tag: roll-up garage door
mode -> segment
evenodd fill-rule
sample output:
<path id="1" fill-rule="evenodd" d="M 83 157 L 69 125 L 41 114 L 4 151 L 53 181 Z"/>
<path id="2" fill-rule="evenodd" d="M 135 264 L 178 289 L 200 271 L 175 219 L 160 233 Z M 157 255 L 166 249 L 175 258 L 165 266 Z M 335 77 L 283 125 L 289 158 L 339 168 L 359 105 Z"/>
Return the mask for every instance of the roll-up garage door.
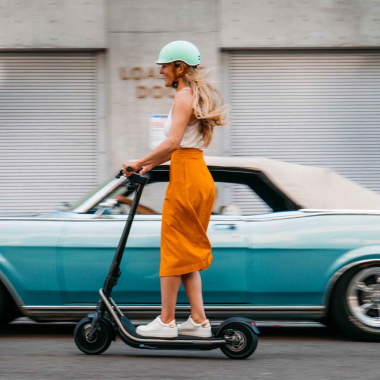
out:
<path id="1" fill-rule="evenodd" d="M 380 53 L 376 51 L 327 51 L 265 52 L 240 51 L 228 53 L 229 67 L 229 100 L 231 107 L 230 120 L 231 124 L 230 147 L 232 156 L 261 156 L 296 163 L 330 168 L 372 190 L 380 193 Z M 259 202 L 247 202 L 247 192 L 237 190 L 232 193 L 233 199 L 245 209 L 245 213 L 255 213 L 265 211 Z"/>
<path id="2" fill-rule="evenodd" d="M 0 214 L 47 212 L 58 208 L 64 202 L 73 202 L 97 184 L 96 68 L 96 55 L 92 53 L 42 53 L 0 53 Z"/>

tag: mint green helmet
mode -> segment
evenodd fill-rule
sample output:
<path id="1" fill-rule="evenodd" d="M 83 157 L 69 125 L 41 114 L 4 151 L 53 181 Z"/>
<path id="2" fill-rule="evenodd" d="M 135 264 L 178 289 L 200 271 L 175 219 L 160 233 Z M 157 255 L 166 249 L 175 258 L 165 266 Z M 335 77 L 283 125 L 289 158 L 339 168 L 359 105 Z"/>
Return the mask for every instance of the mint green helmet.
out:
<path id="1" fill-rule="evenodd" d="M 156 62 L 158 64 L 169 63 L 177 61 L 181 61 L 191 66 L 196 66 L 200 64 L 200 53 L 197 47 L 193 44 L 187 41 L 173 41 L 163 47 Z"/>

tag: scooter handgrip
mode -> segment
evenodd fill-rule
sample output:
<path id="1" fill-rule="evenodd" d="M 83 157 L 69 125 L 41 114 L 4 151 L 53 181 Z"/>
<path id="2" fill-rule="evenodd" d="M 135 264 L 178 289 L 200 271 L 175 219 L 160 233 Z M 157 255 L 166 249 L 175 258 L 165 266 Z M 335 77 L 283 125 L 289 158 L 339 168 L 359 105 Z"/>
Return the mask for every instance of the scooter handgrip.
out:
<path id="1" fill-rule="evenodd" d="M 133 168 L 131 167 L 127 167 L 126 171 L 128 172 L 132 172 L 133 170 Z M 143 168 L 141 167 L 139 168 L 138 169 L 135 173 L 139 173 Z"/>
<path id="2" fill-rule="evenodd" d="M 116 178 L 119 178 L 124 175 L 124 169 L 121 169 L 117 175 L 116 174 Z M 131 167 L 127 167 L 127 172 L 129 172 L 133 171 L 133 168 Z M 143 168 L 141 167 L 134 173 L 139 173 Z"/>

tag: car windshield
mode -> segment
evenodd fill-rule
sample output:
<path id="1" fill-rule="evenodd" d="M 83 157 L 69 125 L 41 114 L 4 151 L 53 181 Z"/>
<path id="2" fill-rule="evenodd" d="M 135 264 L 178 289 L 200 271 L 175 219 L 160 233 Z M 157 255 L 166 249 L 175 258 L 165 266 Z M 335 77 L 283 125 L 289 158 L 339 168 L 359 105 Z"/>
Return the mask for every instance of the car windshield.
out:
<path id="1" fill-rule="evenodd" d="M 70 204 L 64 209 L 67 211 L 72 211 L 78 207 L 91 197 L 100 190 L 106 185 L 111 182 L 114 178 L 110 178 L 104 181 L 96 187 L 77 200 L 77 201 Z"/>

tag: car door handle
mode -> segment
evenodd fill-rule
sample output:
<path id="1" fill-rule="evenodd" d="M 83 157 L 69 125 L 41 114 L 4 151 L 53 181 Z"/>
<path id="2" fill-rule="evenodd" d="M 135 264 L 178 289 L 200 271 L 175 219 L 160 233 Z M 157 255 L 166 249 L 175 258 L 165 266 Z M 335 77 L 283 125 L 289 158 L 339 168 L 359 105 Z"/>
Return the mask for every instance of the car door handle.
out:
<path id="1" fill-rule="evenodd" d="M 237 228 L 235 224 L 216 224 L 214 225 L 216 229 L 221 229 L 225 230 L 228 229 L 235 230 Z"/>

